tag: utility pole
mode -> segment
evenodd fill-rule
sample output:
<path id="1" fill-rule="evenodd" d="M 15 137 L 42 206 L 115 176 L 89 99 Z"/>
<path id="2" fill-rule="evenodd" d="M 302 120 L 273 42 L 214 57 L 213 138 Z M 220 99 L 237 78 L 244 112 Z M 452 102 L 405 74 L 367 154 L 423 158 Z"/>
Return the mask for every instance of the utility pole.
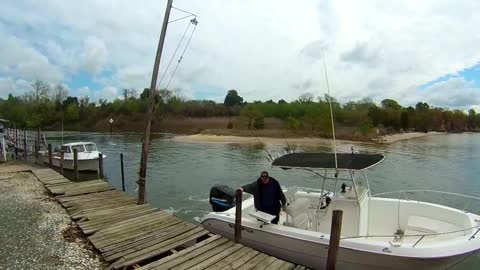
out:
<path id="1" fill-rule="evenodd" d="M 161 33 L 154 64 L 152 77 L 150 89 L 149 94 L 149 99 L 147 111 L 147 115 L 146 126 L 142 145 L 142 149 L 139 173 L 139 178 L 137 182 L 139 186 L 138 195 L 138 200 L 137 204 L 145 204 L 145 182 L 147 167 L 147 160 L 149 151 L 150 135 L 151 129 L 151 125 L 155 103 L 156 87 L 159 68 L 160 61 L 165 39 L 167 27 L 168 23 L 173 0 L 168 0 L 167 4 L 163 23 Z"/>

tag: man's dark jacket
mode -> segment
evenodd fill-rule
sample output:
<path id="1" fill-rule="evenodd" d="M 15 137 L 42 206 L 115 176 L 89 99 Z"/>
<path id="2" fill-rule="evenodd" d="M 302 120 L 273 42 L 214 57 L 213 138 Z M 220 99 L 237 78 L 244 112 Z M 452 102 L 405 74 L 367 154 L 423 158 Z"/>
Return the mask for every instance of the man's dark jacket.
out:
<path id="1" fill-rule="evenodd" d="M 261 211 L 263 210 L 261 205 L 263 192 L 262 193 L 262 188 L 263 184 L 261 178 L 258 178 L 257 180 L 249 184 L 242 186 L 243 190 L 248 193 L 254 195 L 254 205 L 256 209 Z M 273 209 L 275 213 L 279 213 L 282 205 L 286 205 L 286 199 L 278 181 L 272 177 L 268 180 L 274 185 L 276 191 L 273 198 L 271 198 L 275 205 L 275 209 Z M 280 204 L 280 200 L 281 202 L 283 204 Z"/>

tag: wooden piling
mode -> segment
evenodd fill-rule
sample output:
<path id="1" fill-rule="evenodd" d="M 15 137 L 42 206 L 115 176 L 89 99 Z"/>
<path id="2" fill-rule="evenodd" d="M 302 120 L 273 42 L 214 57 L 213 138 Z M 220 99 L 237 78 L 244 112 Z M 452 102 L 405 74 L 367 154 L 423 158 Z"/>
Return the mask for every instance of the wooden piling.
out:
<path id="1" fill-rule="evenodd" d="M 64 172 L 64 156 L 65 152 L 66 151 L 62 150 L 60 152 L 60 172 L 63 176 Z"/>
<path id="2" fill-rule="evenodd" d="M 37 132 L 37 145 L 38 143 L 37 155 L 38 157 L 38 151 L 42 150 L 41 149 L 41 140 L 40 127 L 38 127 Z"/>
<path id="3" fill-rule="evenodd" d="M 122 191 L 126 192 L 125 191 L 125 187 L 124 170 L 123 153 L 120 154 L 121 171 L 122 188 Z"/>
<path id="4" fill-rule="evenodd" d="M 27 132 L 28 131 L 24 130 L 23 146 L 23 150 L 24 160 L 27 160 L 27 153 L 28 155 L 27 151 L 28 153 L 27 148 Z"/>
<path id="5" fill-rule="evenodd" d="M 48 163 L 50 168 L 53 168 L 53 159 L 52 144 L 48 144 Z"/>
<path id="6" fill-rule="evenodd" d="M 341 231 L 343 211 L 341 210 L 334 210 L 332 216 L 331 231 L 329 244 L 327 262 L 326 269 L 329 270 L 335 270 L 336 264 L 336 260 L 339 247 Z"/>
<path id="7" fill-rule="evenodd" d="M 15 150 L 15 159 L 19 160 L 17 159 L 19 159 L 18 154 L 18 133 L 16 128 L 16 124 L 14 122 L 15 136 L 15 144 L 14 142 Z"/>
<path id="8" fill-rule="evenodd" d="M 235 205 L 236 203 L 235 225 L 234 240 L 238 243 L 241 238 L 241 230 L 242 210 L 242 191 L 241 189 L 237 189 L 236 192 L 236 200 Z"/>
<path id="9" fill-rule="evenodd" d="M 75 147 L 73 150 L 74 157 L 73 162 L 74 178 L 77 182 L 79 180 L 78 167 L 78 151 Z"/>
<path id="10" fill-rule="evenodd" d="M 103 163 L 103 155 L 104 154 L 100 153 L 98 155 L 99 169 L 98 167 L 99 178 L 102 179 L 104 178 Z"/>

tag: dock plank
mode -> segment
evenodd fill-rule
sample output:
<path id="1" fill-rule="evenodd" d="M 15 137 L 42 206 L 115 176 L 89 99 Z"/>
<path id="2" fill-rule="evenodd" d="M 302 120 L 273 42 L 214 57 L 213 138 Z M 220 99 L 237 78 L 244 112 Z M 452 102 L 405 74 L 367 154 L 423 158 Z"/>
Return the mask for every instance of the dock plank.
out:
<path id="1" fill-rule="evenodd" d="M 23 171 L 32 172 L 52 195 L 55 200 L 61 204 L 106 261 L 110 263 L 111 269 L 136 268 L 145 270 L 154 269 L 265 269 L 305 270 L 305 267 L 295 265 L 260 252 L 220 236 L 212 234 L 201 227 L 184 221 L 166 212 L 148 205 L 137 205 L 135 199 L 120 191 L 116 190 L 103 180 L 96 180 L 81 182 L 73 182 L 65 178 L 57 172 L 48 168 L 41 169 L 30 166 L 16 165 L 7 168 L 0 166 L 0 172 L 14 172 Z"/>

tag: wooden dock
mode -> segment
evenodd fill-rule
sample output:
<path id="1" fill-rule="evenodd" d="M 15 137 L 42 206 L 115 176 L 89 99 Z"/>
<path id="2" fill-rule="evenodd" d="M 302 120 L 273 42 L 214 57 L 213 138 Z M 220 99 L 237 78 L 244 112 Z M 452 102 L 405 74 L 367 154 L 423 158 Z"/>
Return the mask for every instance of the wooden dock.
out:
<path id="1" fill-rule="evenodd" d="M 100 252 L 102 256 L 110 265 L 111 269 L 305 269 L 305 267 L 296 265 L 251 249 L 221 236 L 212 234 L 201 227 L 184 221 L 166 212 L 149 205 L 137 205 L 135 200 L 123 192 L 116 190 L 103 180 L 97 180 L 82 182 L 73 182 L 67 179 L 52 169 L 38 169 L 27 166 L 15 165 L 16 169 L 11 168 L 7 171 L 31 171 L 44 185 L 64 208 L 80 228 L 94 247 Z"/>

